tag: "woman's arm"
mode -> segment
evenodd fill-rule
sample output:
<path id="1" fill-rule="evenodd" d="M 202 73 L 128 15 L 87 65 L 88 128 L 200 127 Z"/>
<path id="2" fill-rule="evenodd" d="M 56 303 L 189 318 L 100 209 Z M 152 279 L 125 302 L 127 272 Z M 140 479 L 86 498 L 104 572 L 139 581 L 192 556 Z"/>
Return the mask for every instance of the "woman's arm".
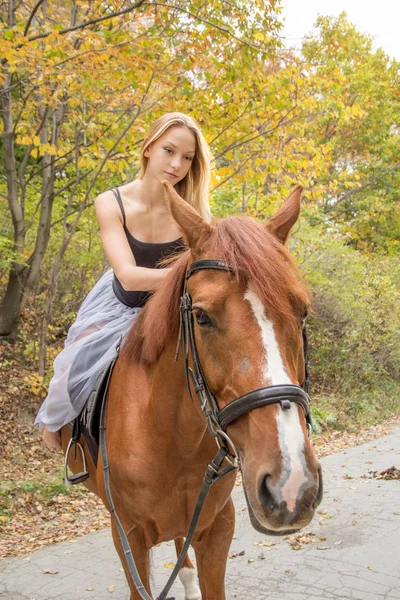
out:
<path id="1" fill-rule="evenodd" d="M 167 274 L 168 269 L 155 269 L 140 267 L 137 266 L 131 249 L 127 240 L 122 221 L 120 209 L 111 192 L 105 192 L 97 197 L 95 201 L 95 206 L 96 214 L 100 227 L 102 241 L 105 253 L 110 264 L 122 286 L 127 291 L 149 291 L 157 287 L 158 282 Z"/>

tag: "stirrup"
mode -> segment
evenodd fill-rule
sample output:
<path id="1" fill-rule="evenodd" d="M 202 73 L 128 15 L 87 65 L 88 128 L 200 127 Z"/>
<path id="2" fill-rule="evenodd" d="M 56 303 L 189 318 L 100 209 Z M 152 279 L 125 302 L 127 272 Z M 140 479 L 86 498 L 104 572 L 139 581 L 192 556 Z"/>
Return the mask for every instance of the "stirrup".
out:
<path id="1" fill-rule="evenodd" d="M 68 444 L 66 452 L 64 458 L 64 485 L 69 486 L 78 484 L 83 482 L 89 478 L 89 474 L 87 470 L 86 459 L 84 451 L 82 445 L 78 441 L 73 438 L 71 438 Z M 68 458 L 73 445 L 75 453 L 76 458 L 76 448 L 78 447 L 80 451 L 83 464 L 83 470 L 82 472 L 70 475 L 68 473 Z"/>

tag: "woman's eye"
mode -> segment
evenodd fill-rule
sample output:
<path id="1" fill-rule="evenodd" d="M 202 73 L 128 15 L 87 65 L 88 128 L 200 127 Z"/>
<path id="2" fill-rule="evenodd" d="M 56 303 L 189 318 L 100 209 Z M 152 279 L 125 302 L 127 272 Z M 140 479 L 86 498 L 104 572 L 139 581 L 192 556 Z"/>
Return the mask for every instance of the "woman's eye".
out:
<path id="1" fill-rule="evenodd" d="M 168 153 L 171 153 L 173 151 L 171 149 L 166 147 L 166 148 L 163 149 Z"/>
<path id="2" fill-rule="evenodd" d="M 192 161 L 192 157 L 188 156 L 185 158 L 190 161 Z"/>
<path id="3" fill-rule="evenodd" d="M 196 320 L 199 326 L 213 326 L 212 322 L 205 311 L 201 310 L 197 310 L 195 314 L 196 318 Z"/>

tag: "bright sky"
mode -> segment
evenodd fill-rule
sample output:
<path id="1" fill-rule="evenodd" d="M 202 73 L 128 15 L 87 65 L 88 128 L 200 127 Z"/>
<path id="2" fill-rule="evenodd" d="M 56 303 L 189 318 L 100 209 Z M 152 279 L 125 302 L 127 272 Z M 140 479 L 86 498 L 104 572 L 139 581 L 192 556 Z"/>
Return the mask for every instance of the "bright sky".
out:
<path id="1" fill-rule="evenodd" d="M 374 35 L 376 47 L 381 47 L 389 55 L 400 61 L 400 0 L 282 0 L 282 15 L 285 19 L 285 26 L 281 34 L 286 40 L 286 46 L 299 48 L 304 35 L 312 31 L 314 23 L 319 13 L 325 16 L 336 16 L 344 10 L 347 14 L 348 18 L 357 28 L 360 32 Z"/>

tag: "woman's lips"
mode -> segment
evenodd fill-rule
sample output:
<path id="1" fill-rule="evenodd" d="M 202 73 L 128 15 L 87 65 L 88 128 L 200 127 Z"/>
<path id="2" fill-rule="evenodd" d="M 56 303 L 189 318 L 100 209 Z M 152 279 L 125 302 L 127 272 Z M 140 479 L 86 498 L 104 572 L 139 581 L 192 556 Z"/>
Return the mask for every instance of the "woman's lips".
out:
<path id="1" fill-rule="evenodd" d="M 166 172 L 166 173 L 169 177 L 174 178 L 174 179 L 178 177 L 178 176 L 168 172 Z"/>

